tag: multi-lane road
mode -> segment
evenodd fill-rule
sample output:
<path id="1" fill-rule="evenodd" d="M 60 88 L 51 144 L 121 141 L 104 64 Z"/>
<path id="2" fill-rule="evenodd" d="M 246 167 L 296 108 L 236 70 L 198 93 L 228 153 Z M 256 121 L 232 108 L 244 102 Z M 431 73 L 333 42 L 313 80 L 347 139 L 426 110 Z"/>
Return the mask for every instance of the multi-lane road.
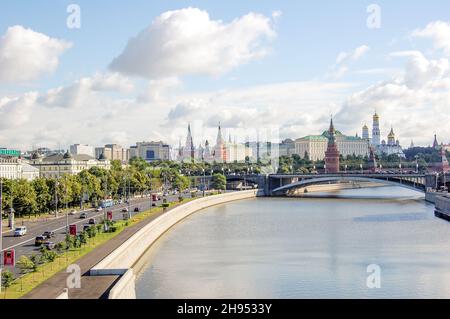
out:
<path id="1" fill-rule="evenodd" d="M 67 225 L 71 225 L 76 224 L 78 232 L 83 231 L 83 225 L 88 224 L 89 219 L 94 218 L 97 223 L 102 222 L 107 211 L 112 211 L 113 215 L 113 220 L 123 220 L 123 214 L 122 209 L 127 207 L 131 216 L 138 213 L 134 211 L 137 206 L 140 212 L 147 210 L 155 203 L 159 207 L 162 203 L 162 198 L 158 201 L 152 201 L 150 197 L 131 199 L 129 204 L 125 203 L 104 209 L 98 212 L 93 209 L 79 211 L 73 215 L 62 214 L 57 218 L 53 218 L 46 221 L 35 222 L 26 224 L 27 230 L 26 236 L 18 237 L 14 237 L 14 230 L 3 232 L 3 250 L 15 249 L 16 262 L 23 255 L 29 256 L 38 252 L 40 248 L 35 246 L 35 238 L 47 231 L 51 231 L 55 233 L 55 237 L 49 240 L 55 243 L 65 240 Z M 178 195 L 168 195 L 166 197 L 168 202 L 178 201 Z M 87 213 L 87 219 L 80 219 L 80 213 Z M 182 194 L 183 197 L 190 197 L 190 193 Z M 18 268 L 14 271 L 18 274 Z"/>

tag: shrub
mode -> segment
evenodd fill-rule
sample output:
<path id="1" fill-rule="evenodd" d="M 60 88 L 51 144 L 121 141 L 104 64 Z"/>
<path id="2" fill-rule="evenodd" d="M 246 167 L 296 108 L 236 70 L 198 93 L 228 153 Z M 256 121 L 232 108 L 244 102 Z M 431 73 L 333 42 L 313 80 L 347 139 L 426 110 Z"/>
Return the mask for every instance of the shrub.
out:
<path id="1" fill-rule="evenodd" d="M 17 265 L 21 271 L 22 274 L 24 274 L 30 271 L 33 271 L 34 267 L 34 264 L 28 256 L 22 255 L 17 263 Z"/>
<path id="2" fill-rule="evenodd" d="M 1 276 L 1 280 L 2 286 L 6 289 L 11 286 L 11 285 L 15 278 L 13 273 L 9 270 L 6 270 L 2 272 Z"/>

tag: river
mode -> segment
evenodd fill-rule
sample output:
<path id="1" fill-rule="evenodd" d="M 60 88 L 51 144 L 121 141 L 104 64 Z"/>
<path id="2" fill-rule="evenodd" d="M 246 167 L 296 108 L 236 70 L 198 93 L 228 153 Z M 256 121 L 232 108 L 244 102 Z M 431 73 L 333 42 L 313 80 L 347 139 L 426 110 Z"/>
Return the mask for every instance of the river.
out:
<path id="1" fill-rule="evenodd" d="M 142 259 L 136 285 L 137 298 L 450 298 L 450 223 L 434 217 L 434 206 L 425 202 L 420 193 L 397 187 L 388 187 L 337 191 L 329 194 L 334 198 L 261 198 L 234 202 L 209 208 L 192 215 L 175 226 L 159 239 Z M 372 280 L 367 283 L 368 275 Z"/>

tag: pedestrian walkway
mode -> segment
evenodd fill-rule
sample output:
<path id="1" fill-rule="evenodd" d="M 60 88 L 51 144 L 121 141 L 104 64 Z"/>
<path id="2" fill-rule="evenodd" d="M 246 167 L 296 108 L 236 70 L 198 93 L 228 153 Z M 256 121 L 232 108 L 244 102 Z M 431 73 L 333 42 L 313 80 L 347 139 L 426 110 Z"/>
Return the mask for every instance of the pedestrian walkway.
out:
<path id="1" fill-rule="evenodd" d="M 107 298 L 110 289 L 120 276 L 89 276 L 89 270 L 116 249 L 140 229 L 166 212 L 159 211 L 153 214 L 135 225 L 125 228 L 121 233 L 84 256 L 80 258 L 77 262 L 81 269 L 81 288 L 77 289 L 69 289 L 69 299 L 94 299 Z M 22 298 L 27 299 L 54 299 L 62 293 L 67 286 L 66 282 L 69 275 L 65 270 L 56 274 L 38 286 Z"/>

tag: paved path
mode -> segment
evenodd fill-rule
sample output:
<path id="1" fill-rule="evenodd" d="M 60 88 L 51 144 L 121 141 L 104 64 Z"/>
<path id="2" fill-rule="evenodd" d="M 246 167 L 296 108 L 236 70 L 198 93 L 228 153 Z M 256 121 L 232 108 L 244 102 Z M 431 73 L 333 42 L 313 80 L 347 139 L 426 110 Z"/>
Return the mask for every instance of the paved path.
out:
<path id="1" fill-rule="evenodd" d="M 86 255 L 79 259 L 76 263 L 80 266 L 82 275 L 80 289 L 69 289 L 69 299 L 94 299 L 107 298 L 110 289 L 119 276 L 89 276 L 89 270 L 123 243 L 140 229 L 164 213 L 157 212 L 136 224 L 130 227 L 125 228 L 120 234 L 95 249 Z M 66 281 L 69 274 L 63 270 L 39 285 L 34 289 L 23 297 L 25 299 L 54 299 L 61 294 L 66 286 Z"/>

